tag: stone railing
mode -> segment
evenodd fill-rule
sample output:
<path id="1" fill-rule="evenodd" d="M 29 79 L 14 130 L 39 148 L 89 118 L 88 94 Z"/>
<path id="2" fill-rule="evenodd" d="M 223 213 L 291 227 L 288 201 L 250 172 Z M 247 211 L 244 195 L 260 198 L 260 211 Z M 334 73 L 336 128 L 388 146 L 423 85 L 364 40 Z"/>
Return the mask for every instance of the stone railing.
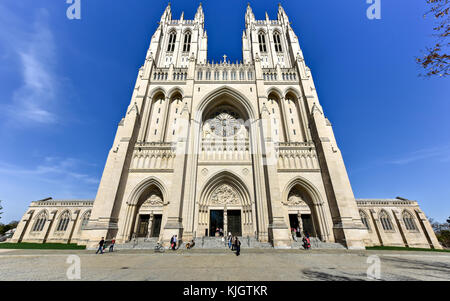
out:
<path id="1" fill-rule="evenodd" d="M 249 143 L 248 139 L 236 139 L 232 138 L 216 139 L 202 139 L 201 152 L 199 158 L 200 161 L 212 161 L 210 162 L 219 161 L 247 161 L 251 160 L 249 149 Z"/>
<path id="2" fill-rule="evenodd" d="M 174 143 L 160 142 L 149 142 L 145 143 L 136 143 L 134 151 L 132 157 L 132 161 L 130 167 L 131 171 L 158 170 L 164 170 L 168 171 L 173 170 L 173 166 L 176 155 L 176 148 Z"/>
<path id="3" fill-rule="evenodd" d="M 48 206 L 57 207 L 76 206 L 76 207 L 83 206 L 89 206 L 89 207 L 93 205 L 94 200 L 47 200 L 45 201 L 35 201 L 31 203 L 31 206 L 35 206 L 44 207 Z"/>
<path id="4" fill-rule="evenodd" d="M 320 168 L 318 160 L 316 151 L 313 143 L 309 142 L 285 142 L 281 143 L 278 143 L 275 147 L 278 159 L 277 166 L 279 170 L 319 170 Z"/>
<path id="5" fill-rule="evenodd" d="M 295 81 L 298 79 L 297 72 L 293 69 L 284 68 L 279 72 L 278 73 L 277 69 L 271 68 L 264 68 L 263 71 L 263 77 L 264 81 Z"/>
<path id="6" fill-rule="evenodd" d="M 358 206 L 393 206 L 391 207 L 400 206 L 418 206 L 418 202 L 409 200 L 391 199 L 356 199 L 356 202 Z"/>
<path id="7" fill-rule="evenodd" d="M 152 77 L 151 77 L 153 81 L 185 81 L 187 77 L 187 69 L 185 68 L 179 68 L 171 70 L 168 68 L 158 68 L 153 71 Z"/>
<path id="8" fill-rule="evenodd" d="M 201 81 L 245 81 L 254 80 L 255 77 L 254 66 L 249 64 L 235 63 L 225 62 L 223 61 L 218 63 L 212 63 L 200 64 L 196 66 L 196 73 L 195 71 L 196 80 Z"/>

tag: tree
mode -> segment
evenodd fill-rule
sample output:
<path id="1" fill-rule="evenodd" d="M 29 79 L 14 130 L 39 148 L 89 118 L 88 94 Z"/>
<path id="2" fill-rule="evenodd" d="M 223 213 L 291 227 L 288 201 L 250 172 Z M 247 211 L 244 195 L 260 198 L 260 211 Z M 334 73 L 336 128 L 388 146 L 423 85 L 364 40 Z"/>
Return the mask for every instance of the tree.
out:
<path id="1" fill-rule="evenodd" d="M 450 45 L 448 38 L 450 37 L 450 0 L 425 0 L 431 6 L 430 10 L 423 16 L 432 15 L 437 20 L 434 28 L 433 29 L 435 33 L 433 34 L 436 38 L 435 46 L 426 48 L 426 52 L 424 56 L 416 59 L 417 63 L 421 65 L 425 70 L 425 76 L 427 77 L 438 76 L 445 77 L 449 75 L 450 55 L 448 54 L 448 48 Z"/>
<path id="2" fill-rule="evenodd" d="M 0 220 L 1 218 L 2 213 L 3 214 L 2 210 L 3 208 L 1 204 L 2 201 L 0 199 Z"/>
<path id="3" fill-rule="evenodd" d="M 437 238 L 442 245 L 447 248 L 450 248 L 450 216 L 446 221 L 445 223 L 440 223 L 431 218 L 429 218 L 430 223 L 435 233 Z"/>

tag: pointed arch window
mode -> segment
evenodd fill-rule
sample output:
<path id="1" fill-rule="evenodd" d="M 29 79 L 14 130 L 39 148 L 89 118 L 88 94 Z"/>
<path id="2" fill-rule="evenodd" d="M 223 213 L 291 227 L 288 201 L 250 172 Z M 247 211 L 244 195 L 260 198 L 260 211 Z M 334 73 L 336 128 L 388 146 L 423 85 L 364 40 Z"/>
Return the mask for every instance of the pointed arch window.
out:
<path id="1" fill-rule="evenodd" d="M 360 210 L 361 211 L 359 211 L 362 223 L 363 223 L 367 230 L 370 230 L 370 227 L 367 215 L 366 214 L 366 213 Z"/>
<path id="2" fill-rule="evenodd" d="M 273 36 L 275 48 L 276 53 L 277 52 L 282 52 L 281 40 L 280 35 L 278 32 L 275 32 Z"/>
<path id="3" fill-rule="evenodd" d="M 393 231 L 393 226 L 390 218 L 386 211 L 383 210 L 380 214 L 379 218 L 383 228 L 386 231 Z"/>
<path id="4" fill-rule="evenodd" d="M 175 30 L 174 32 L 173 30 L 169 35 L 169 39 L 167 51 L 169 52 L 173 52 L 175 48 L 176 34 Z"/>
<path id="5" fill-rule="evenodd" d="M 403 215 L 402 217 L 405 224 L 407 230 L 412 231 L 417 231 L 417 227 L 413 217 L 409 212 L 405 211 L 404 213 L 403 211 Z"/>
<path id="6" fill-rule="evenodd" d="M 61 216 L 59 221 L 58 226 L 56 231 L 66 231 L 70 220 L 70 213 L 69 211 L 65 211 Z"/>
<path id="7" fill-rule="evenodd" d="M 34 225 L 32 229 L 33 232 L 39 232 L 43 230 L 45 223 L 47 220 L 47 215 L 45 211 L 39 214 Z"/>
<path id="8" fill-rule="evenodd" d="M 267 52 L 267 50 L 265 38 L 265 34 L 262 30 L 258 35 L 259 49 L 262 52 Z"/>
<path id="9" fill-rule="evenodd" d="M 190 51 L 191 37 L 191 32 L 189 31 L 187 31 L 184 36 L 183 51 L 184 52 L 188 52 Z"/>
<path id="10" fill-rule="evenodd" d="M 81 230 L 84 230 L 85 229 L 87 225 L 91 214 L 91 210 L 90 210 L 86 212 L 85 212 L 82 219 L 81 226 Z"/>

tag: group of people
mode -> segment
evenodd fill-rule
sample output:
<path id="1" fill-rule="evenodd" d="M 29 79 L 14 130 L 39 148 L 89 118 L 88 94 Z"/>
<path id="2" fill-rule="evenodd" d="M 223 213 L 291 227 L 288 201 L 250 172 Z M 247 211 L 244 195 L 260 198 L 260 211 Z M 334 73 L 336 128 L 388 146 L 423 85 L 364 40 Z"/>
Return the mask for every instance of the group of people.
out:
<path id="1" fill-rule="evenodd" d="M 223 229 L 221 228 L 216 228 L 215 236 L 216 234 L 216 236 L 220 236 L 220 237 L 224 236 Z"/>
<path id="2" fill-rule="evenodd" d="M 177 235 L 173 235 L 170 241 L 170 245 L 172 250 L 176 250 L 177 244 Z"/>
<path id="3" fill-rule="evenodd" d="M 106 249 L 106 243 L 104 239 L 104 237 L 102 237 L 98 245 L 99 246 L 96 252 L 97 255 L 100 251 L 100 254 L 103 254 L 105 249 Z M 113 238 L 109 246 L 109 252 L 113 252 L 114 251 L 115 239 L 116 238 Z"/>
<path id="4" fill-rule="evenodd" d="M 306 231 L 304 231 L 304 235 L 302 239 L 303 247 L 307 250 L 311 248 L 311 245 L 309 233 Z M 301 232 L 299 227 L 296 228 L 292 227 L 291 230 L 292 237 L 294 241 L 297 241 L 297 235 L 301 236 Z"/>
<path id="5" fill-rule="evenodd" d="M 237 236 L 232 236 L 231 232 L 229 232 L 227 238 L 228 246 L 232 251 L 236 251 L 236 255 L 239 256 L 240 254 L 240 249 L 241 243 Z M 305 234 L 302 239 L 303 247 L 307 250 L 311 248 L 310 237 L 309 239 L 309 235 L 305 230 Z M 95 254 L 103 254 L 106 247 L 106 243 L 103 236 L 98 245 L 99 246 Z M 177 235 L 173 235 L 170 241 L 170 246 L 172 250 L 177 250 Z M 113 238 L 109 246 L 109 252 L 114 252 L 115 238 Z M 186 248 L 189 249 L 193 248 L 195 246 L 195 242 L 196 241 L 192 240 L 186 244 Z M 297 235 L 296 237 L 297 232 L 295 228 L 291 228 L 291 232 L 294 240 L 297 241 Z M 215 233 L 220 233 L 221 229 L 217 228 L 218 231 Z M 223 232 L 222 235 L 218 234 L 223 237 Z M 299 233 L 299 228 L 298 231 Z"/>
<path id="6" fill-rule="evenodd" d="M 239 256 L 240 254 L 240 249 L 241 243 L 238 238 L 237 236 L 232 236 L 231 232 L 229 232 L 227 238 L 228 246 L 232 251 L 236 251 L 236 255 Z"/>

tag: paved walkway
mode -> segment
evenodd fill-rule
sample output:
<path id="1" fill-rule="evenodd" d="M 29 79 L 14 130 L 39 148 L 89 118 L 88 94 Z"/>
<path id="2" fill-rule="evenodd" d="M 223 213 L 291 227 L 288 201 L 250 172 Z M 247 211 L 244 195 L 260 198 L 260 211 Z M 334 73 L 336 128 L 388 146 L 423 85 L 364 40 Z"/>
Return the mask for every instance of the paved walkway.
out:
<path id="1" fill-rule="evenodd" d="M 93 251 L 77 250 L 0 250 L 0 280 L 67 280 L 67 271 L 71 264 L 67 263 L 68 255 L 76 255 L 80 258 L 81 280 L 222 280 L 226 281 L 247 280 L 252 281 L 269 280 L 370 280 L 367 276 L 367 271 L 377 261 L 374 255 L 379 256 L 381 280 L 443 280 L 450 281 L 450 254 L 430 252 L 388 251 L 310 250 L 275 250 L 243 249 L 240 257 L 230 251 L 216 250 L 197 250 L 167 251 L 161 255 L 148 250 L 124 250 L 96 256 Z M 369 256 L 371 261 L 367 263 Z"/>

